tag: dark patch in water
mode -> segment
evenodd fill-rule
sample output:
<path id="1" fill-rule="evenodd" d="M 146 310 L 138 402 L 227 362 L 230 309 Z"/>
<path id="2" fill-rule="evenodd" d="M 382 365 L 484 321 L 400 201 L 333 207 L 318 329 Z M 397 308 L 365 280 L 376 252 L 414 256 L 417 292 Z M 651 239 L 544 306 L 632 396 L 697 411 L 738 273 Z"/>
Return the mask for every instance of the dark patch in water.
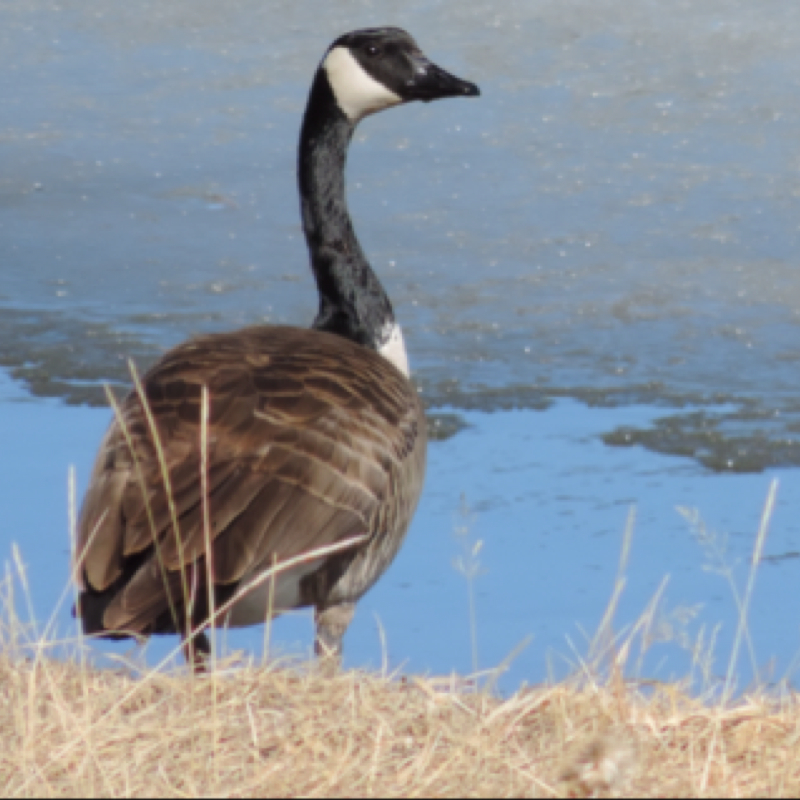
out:
<path id="1" fill-rule="evenodd" d="M 800 439 L 787 435 L 786 425 L 775 425 L 775 415 L 767 413 L 751 404 L 744 404 L 734 411 L 718 412 L 702 410 L 666 416 L 655 421 L 652 427 L 644 428 L 621 426 L 601 438 L 609 446 L 627 447 L 639 445 L 658 453 L 693 458 L 706 467 L 717 472 L 756 473 L 772 468 L 792 466 L 800 466 Z"/>
<path id="2" fill-rule="evenodd" d="M 601 437 L 608 446 L 625 447 L 639 445 L 657 453 L 693 458 L 707 468 L 719 472 L 756 473 L 775 467 L 800 466 L 800 403 L 782 398 L 779 407 L 765 408 L 759 399 L 737 397 L 734 393 L 714 392 L 700 393 L 669 390 L 660 380 L 622 386 L 561 386 L 513 383 L 505 385 L 476 384 L 458 379 L 430 380 L 423 376 L 418 382 L 427 409 L 455 409 L 445 413 L 434 411 L 429 416 L 431 440 L 438 441 L 450 439 L 466 427 L 459 411 L 547 410 L 559 398 L 577 399 L 590 407 L 619 408 L 641 403 L 670 409 L 689 409 L 662 417 L 647 427 L 620 426 Z M 129 358 L 142 373 L 164 350 L 153 342 L 161 338 L 160 319 L 123 319 L 126 328 L 145 330 L 147 321 L 154 328 L 151 340 L 119 330 L 107 322 L 83 318 L 48 309 L 3 308 L 0 314 L 0 363 L 35 396 L 62 398 L 67 404 L 106 407 L 105 384 L 111 385 L 119 397 L 130 385 Z M 201 328 L 224 327 L 221 320 L 184 320 Z"/>
<path id="3" fill-rule="evenodd" d="M 140 369 L 153 361 L 160 350 L 132 335 L 114 330 L 108 324 L 70 317 L 54 311 L 3 308 L 0 312 L 0 366 L 7 368 L 12 377 L 22 382 L 34 396 L 62 398 L 68 404 L 98 406 L 107 405 L 104 384 L 122 388 L 129 384 L 128 359 L 132 358 Z"/>
<path id="4" fill-rule="evenodd" d="M 428 431 L 428 437 L 430 441 L 445 441 L 456 435 L 469 426 L 462 416 L 456 413 L 442 412 L 435 412 L 427 415 Z"/>
<path id="5" fill-rule="evenodd" d="M 778 564 L 781 562 L 788 560 L 792 560 L 800 558 L 800 552 L 796 551 L 792 551 L 781 554 L 770 556 L 762 556 L 761 561 L 771 564 Z"/>

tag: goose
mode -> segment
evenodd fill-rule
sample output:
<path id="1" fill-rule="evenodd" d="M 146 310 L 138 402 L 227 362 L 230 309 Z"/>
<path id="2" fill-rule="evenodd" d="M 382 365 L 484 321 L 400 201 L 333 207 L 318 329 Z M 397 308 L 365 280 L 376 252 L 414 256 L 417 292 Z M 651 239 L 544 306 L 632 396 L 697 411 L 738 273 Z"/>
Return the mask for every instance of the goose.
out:
<path id="1" fill-rule="evenodd" d="M 101 638 L 145 638 L 155 634 L 179 634 L 188 663 L 201 672 L 210 654 L 207 626 L 251 626 L 293 608 L 314 607 L 316 655 L 340 657 L 343 636 L 359 599 L 374 585 L 399 551 L 420 496 L 426 463 L 426 425 L 423 409 L 412 382 L 402 333 L 387 295 L 356 239 L 346 202 L 344 174 L 347 150 L 356 126 L 365 116 L 402 103 L 480 94 L 478 87 L 432 64 L 405 30 L 386 27 L 357 30 L 341 36 L 328 48 L 314 76 L 299 136 L 298 177 L 302 223 L 319 296 L 319 310 L 310 329 L 267 324 L 192 338 L 163 355 L 117 407 L 115 417 L 102 440 L 79 515 L 73 568 L 79 591 L 73 612 L 86 634 Z"/>

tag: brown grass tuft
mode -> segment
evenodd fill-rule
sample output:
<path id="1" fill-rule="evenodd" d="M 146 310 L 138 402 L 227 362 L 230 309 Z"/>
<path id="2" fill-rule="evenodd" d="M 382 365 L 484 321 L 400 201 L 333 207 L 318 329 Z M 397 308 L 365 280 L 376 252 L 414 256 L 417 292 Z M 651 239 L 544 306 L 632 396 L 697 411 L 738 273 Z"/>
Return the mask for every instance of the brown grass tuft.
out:
<path id="1" fill-rule="evenodd" d="M 579 677 L 560 684 L 524 689 L 504 700 L 470 679 L 336 672 L 310 664 L 244 666 L 235 658 L 214 660 L 209 674 L 197 677 L 184 669 L 94 668 L 82 640 L 68 644 L 71 660 L 52 659 L 51 621 L 42 632 L 17 614 L 10 566 L 0 584 L 0 789 L 2 796 L 315 796 L 720 796 L 799 796 L 800 788 L 800 703 L 795 692 L 757 690 L 732 702 L 734 668 L 741 642 L 748 642 L 747 609 L 777 486 L 773 483 L 759 530 L 745 594 L 736 595 L 741 617 L 726 679 L 697 700 L 678 684 L 632 683 L 624 678 L 635 638 L 648 642 L 663 584 L 638 622 L 619 635 L 613 628 L 614 612 L 622 590 L 633 521 L 629 523 L 612 598 Z M 31 621 L 34 617 L 27 580 L 17 547 L 11 549 Z M 477 574 L 479 545 L 468 544 L 465 576 Z M 473 655 L 477 661 L 477 640 L 473 632 Z"/>
<path id="2" fill-rule="evenodd" d="M 225 669 L 198 679 L 183 671 L 135 676 L 127 670 L 101 670 L 46 658 L 25 661 L 0 659 L 0 790 L 4 796 L 126 795 L 268 795 L 354 796 L 471 795 L 596 796 L 793 795 L 800 794 L 800 710 L 794 695 L 779 703 L 763 695 L 747 697 L 730 709 L 711 708 L 665 684 L 645 693 L 629 685 L 621 698 L 619 690 L 567 684 L 523 690 L 506 700 L 458 687 L 458 683 L 419 677 L 395 679 L 352 671 L 327 677 L 312 667 Z"/>

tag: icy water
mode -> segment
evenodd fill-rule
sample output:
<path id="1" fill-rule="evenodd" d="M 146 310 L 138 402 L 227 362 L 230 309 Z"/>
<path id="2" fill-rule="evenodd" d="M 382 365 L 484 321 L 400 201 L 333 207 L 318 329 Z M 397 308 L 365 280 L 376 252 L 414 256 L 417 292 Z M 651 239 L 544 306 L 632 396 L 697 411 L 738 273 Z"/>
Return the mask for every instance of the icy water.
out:
<path id="1" fill-rule="evenodd" d="M 579 628 L 594 632 L 613 586 L 629 507 L 638 509 L 618 626 L 633 622 L 669 574 L 655 637 L 674 641 L 655 646 L 643 672 L 682 675 L 690 662 L 680 645 L 721 623 L 715 674 L 724 673 L 735 629 L 735 602 L 725 580 L 703 566 L 736 565 L 740 591 L 770 478 L 780 476 L 778 503 L 757 580 L 751 619 L 757 663 L 775 659 L 771 677 L 781 677 L 799 649 L 797 572 L 800 439 L 797 249 L 800 151 L 800 18 L 790 0 L 779 2 L 367 2 L 272 2 L 66 3 L 8 0 L 0 8 L 0 363 L 7 375 L 0 392 L 1 538 L 4 554 L 17 540 L 29 564 L 37 611 L 45 617 L 66 576 L 66 470 L 74 462 L 82 490 L 104 425 L 102 382 L 124 385 L 129 355 L 143 367 L 167 347 L 194 333 L 265 321 L 308 324 L 316 302 L 299 225 L 294 182 L 295 144 L 310 77 L 324 47 L 339 32 L 364 25 L 399 24 L 411 31 L 434 60 L 482 86 L 481 99 L 410 106 L 368 119 L 359 129 L 349 162 L 349 199 L 361 241 L 395 302 L 423 396 L 448 436 L 432 444 L 427 488 L 405 550 L 380 585 L 365 599 L 346 645 L 351 665 L 381 662 L 375 614 L 385 629 L 391 663 L 436 672 L 471 666 L 467 581 L 451 564 L 465 549 L 482 540 L 475 590 L 480 667 L 495 665 L 529 634 L 534 636 L 503 685 L 543 679 L 551 652 L 556 673 L 587 648 Z M 697 509 L 728 549 L 723 556 L 700 544 L 676 506 Z M 283 621 L 273 632 L 280 644 L 308 646 L 308 619 Z M 237 647 L 260 647 L 261 632 L 236 637 Z M 754 674 L 746 656 L 739 672 L 742 683 Z"/>

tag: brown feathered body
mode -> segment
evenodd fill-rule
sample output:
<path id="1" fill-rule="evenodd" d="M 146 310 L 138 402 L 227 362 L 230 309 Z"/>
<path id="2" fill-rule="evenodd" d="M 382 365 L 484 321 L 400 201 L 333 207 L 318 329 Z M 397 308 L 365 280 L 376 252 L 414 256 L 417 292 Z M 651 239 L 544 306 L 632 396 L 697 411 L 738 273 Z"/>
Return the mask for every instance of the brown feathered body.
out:
<path id="1" fill-rule="evenodd" d="M 81 588 L 79 608 L 87 632 L 114 636 L 185 631 L 188 603 L 192 626 L 202 626 L 207 618 L 210 579 L 216 607 L 230 600 L 236 592 L 274 564 L 367 533 L 365 542 L 333 556 L 308 561 L 269 580 L 273 613 L 311 605 L 318 611 L 351 605 L 375 583 L 399 550 L 421 493 L 426 455 L 425 418 L 413 384 L 381 355 L 335 335 L 291 327 L 265 326 L 193 339 L 166 354 L 140 381 L 147 408 L 135 389 L 126 398 L 103 440 L 80 515 L 77 542 Z M 264 586 L 241 598 L 216 624 L 246 625 L 265 621 L 269 607 Z M 208 422 L 201 424 L 203 386 L 207 386 Z"/>
<path id="2" fill-rule="evenodd" d="M 406 31 L 391 27 L 356 30 L 337 38 L 328 49 L 312 81 L 298 147 L 298 178 L 302 223 L 319 297 L 319 309 L 311 330 L 269 326 L 198 338 L 176 348 L 159 361 L 123 403 L 102 444 L 79 519 L 76 572 L 81 588 L 76 610 L 87 633 L 111 637 L 173 632 L 195 639 L 201 653 L 209 652 L 202 630 L 208 624 L 247 625 L 262 622 L 271 614 L 303 606 L 315 607 L 318 654 L 337 654 L 356 601 L 374 584 L 399 551 L 419 498 L 425 472 L 426 436 L 424 412 L 410 380 L 403 338 L 389 299 L 358 244 L 347 208 L 344 175 L 347 149 L 359 120 L 379 110 L 415 100 L 477 96 L 480 90 L 430 62 Z M 273 566 L 282 567 L 274 578 L 254 586 Z M 212 606 L 226 611 L 214 619 Z"/>

